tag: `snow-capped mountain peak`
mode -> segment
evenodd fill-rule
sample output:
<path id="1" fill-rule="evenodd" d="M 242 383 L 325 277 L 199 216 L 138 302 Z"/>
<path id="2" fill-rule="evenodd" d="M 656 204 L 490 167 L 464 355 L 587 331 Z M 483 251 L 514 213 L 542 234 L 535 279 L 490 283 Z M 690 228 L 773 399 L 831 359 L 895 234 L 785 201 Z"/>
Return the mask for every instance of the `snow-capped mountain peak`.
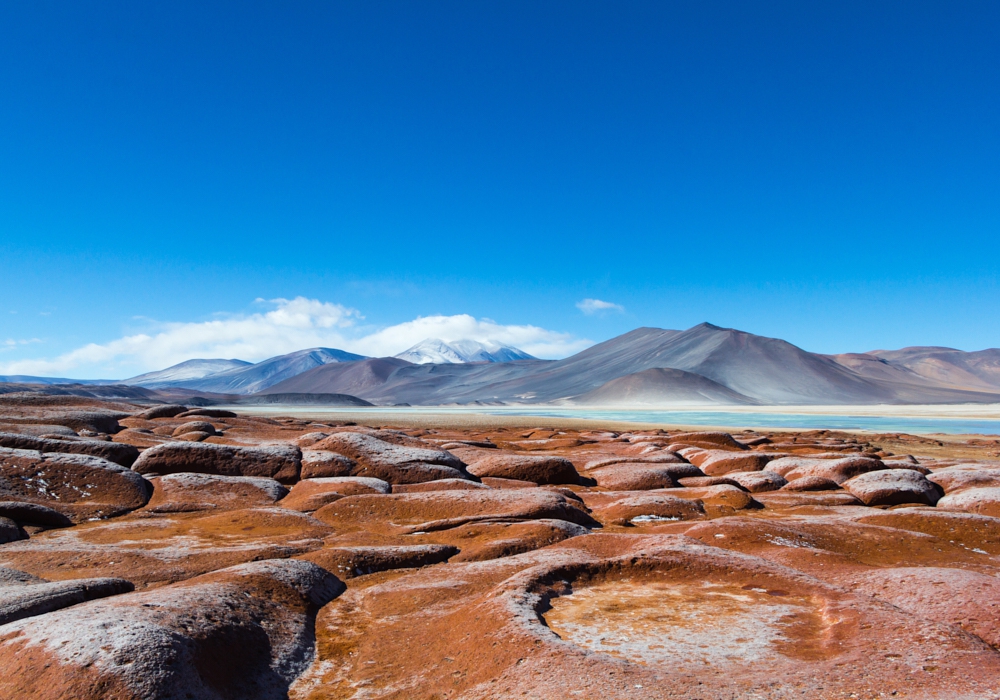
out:
<path id="1" fill-rule="evenodd" d="M 477 362 L 490 362 L 495 363 L 536 358 L 518 349 L 493 341 L 480 342 L 475 340 L 463 339 L 449 342 L 439 339 L 430 338 L 423 341 L 394 357 L 418 364 L 451 364 Z"/>

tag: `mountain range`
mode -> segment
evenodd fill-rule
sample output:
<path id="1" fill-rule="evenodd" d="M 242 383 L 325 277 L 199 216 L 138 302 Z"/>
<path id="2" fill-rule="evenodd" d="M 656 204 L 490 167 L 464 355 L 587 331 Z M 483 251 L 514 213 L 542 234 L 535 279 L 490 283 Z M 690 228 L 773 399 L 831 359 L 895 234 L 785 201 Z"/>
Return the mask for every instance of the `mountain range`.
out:
<path id="1" fill-rule="evenodd" d="M 370 358 L 330 348 L 311 348 L 251 364 L 240 360 L 191 360 L 118 383 L 176 395 L 218 401 L 255 397 L 267 402 L 322 403 L 323 396 L 378 405 L 515 404 L 557 404 L 591 406 L 655 406 L 741 404 L 829 404 L 1000 403 L 1000 348 L 969 352 L 940 347 L 921 347 L 830 355 L 810 353 L 787 342 L 704 323 L 684 331 L 643 327 L 596 345 L 563 360 L 540 360 L 509 346 L 491 342 L 426 340 L 395 357 Z M 49 379 L 35 384 L 74 381 Z"/>
<path id="2" fill-rule="evenodd" d="M 266 392 L 351 394 L 377 404 L 559 403 L 589 405 L 710 405 L 724 403 L 767 404 L 1000 403 L 1000 350 L 971 353 L 939 348 L 923 348 L 832 356 L 808 352 L 785 341 L 703 323 L 685 331 L 640 328 L 561 360 L 526 360 L 504 363 L 462 364 L 412 364 L 395 357 L 321 366 L 271 387 Z"/>

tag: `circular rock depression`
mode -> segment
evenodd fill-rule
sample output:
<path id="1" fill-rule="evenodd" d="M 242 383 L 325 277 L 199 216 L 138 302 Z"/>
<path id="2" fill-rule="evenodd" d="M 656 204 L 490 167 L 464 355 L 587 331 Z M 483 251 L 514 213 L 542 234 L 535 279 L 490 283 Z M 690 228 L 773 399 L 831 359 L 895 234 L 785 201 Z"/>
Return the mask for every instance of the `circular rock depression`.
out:
<path id="1" fill-rule="evenodd" d="M 674 581 L 645 578 L 624 578 L 603 581 L 573 589 L 572 593 L 554 598 L 543 616 L 547 626 L 562 639 L 591 651 L 604 653 L 633 662 L 656 666 L 699 665 L 759 661 L 783 656 L 799 659 L 821 656 L 826 627 L 819 605 L 809 596 L 790 594 L 783 590 L 709 581 Z"/>

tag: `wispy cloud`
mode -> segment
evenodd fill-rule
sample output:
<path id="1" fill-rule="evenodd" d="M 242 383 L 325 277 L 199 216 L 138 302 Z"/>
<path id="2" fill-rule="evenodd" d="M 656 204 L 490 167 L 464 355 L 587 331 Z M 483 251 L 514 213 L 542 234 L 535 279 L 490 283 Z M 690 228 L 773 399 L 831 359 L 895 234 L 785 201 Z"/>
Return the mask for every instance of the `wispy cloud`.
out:
<path id="1" fill-rule="evenodd" d="M 263 312 L 241 315 L 226 314 L 209 321 L 181 323 L 153 323 L 149 332 L 126 336 L 103 344 L 91 343 L 54 358 L 21 360 L 0 365 L 0 374 L 61 375 L 72 373 L 122 377 L 163 368 L 191 358 L 236 358 L 255 361 L 309 347 L 333 347 L 371 356 L 388 356 L 396 354 L 428 337 L 439 338 L 449 341 L 467 338 L 482 341 L 493 340 L 518 347 L 533 355 L 541 357 L 563 357 L 588 347 L 592 342 L 568 334 L 529 325 L 503 325 L 489 319 L 478 319 L 470 315 L 430 316 L 379 329 L 359 327 L 363 317 L 359 311 L 334 303 L 298 297 L 294 299 L 257 300 L 273 308 Z"/>
<path id="2" fill-rule="evenodd" d="M 42 340 L 38 338 L 33 338 L 29 339 L 7 339 L 0 344 L 0 351 L 5 350 L 11 350 L 23 346 L 42 342 Z"/>
<path id="3" fill-rule="evenodd" d="M 586 298 L 576 304 L 576 307 L 585 314 L 590 315 L 596 314 L 602 312 L 616 312 L 621 313 L 625 311 L 624 307 L 618 304 L 597 299 Z"/>

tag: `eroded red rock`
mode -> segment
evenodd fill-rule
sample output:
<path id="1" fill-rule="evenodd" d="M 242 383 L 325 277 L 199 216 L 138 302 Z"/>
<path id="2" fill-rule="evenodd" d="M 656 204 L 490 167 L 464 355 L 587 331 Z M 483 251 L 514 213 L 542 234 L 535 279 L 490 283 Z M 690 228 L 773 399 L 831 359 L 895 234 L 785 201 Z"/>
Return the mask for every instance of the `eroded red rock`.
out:
<path id="1" fill-rule="evenodd" d="M 692 460 L 767 458 L 766 468 L 699 477 L 700 470 L 669 449 L 676 437 L 660 430 L 592 431 L 547 427 L 356 426 L 305 416 L 142 416 L 144 408 L 85 399 L 61 405 L 49 397 L 12 416 L 17 400 L 0 398 L 0 414 L 32 421 L 66 411 L 126 413 L 124 431 L 87 440 L 96 445 L 128 443 L 149 453 L 186 423 L 202 421 L 223 435 L 183 432 L 177 437 L 203 436 L 207 443 L 173 443 L 185 449 L 307 448 L 299 472 L 286 478 L 291 492 L 268 476 L 241 477 L 240 460 L 224 456 L 218 463 L 238 475 L 161 473 L 149 505 L 92 522 L 71 509 L 93 482 L 77 461 L 52 482 L 49 460 L 96 458 L 34 452 L 26 469 L 0 472 L 5 489 L 18 474 L 29 480 L 43 476 L 48 494 L 0 493 L 0 575 L 0 610 L 34 610 L 33 617 L 0 625 L 0 697 L 143 697 L 440 698 L 571 697 L 724 699 L 806 697 L 992 697 L 1000 683 L 995 644 L 1000 518 L 960 509 L 990 513 L 997 444 L 990 439 L 847 434 L 825 431 L 724 434 L 681 448 Z M 298 570 L 235 575 L 222 569 L 265 559 L 294 558 L 349 580 L 347 594 L 324 605 L 303 603 Z M 583 465 L 580 483 L 538 486 L 543 478 L 469 477 L 462 465 L 506 455 Z M 128 579 L 138 591 L 87 601 L 78 597 L 89 580 Z M 16 431 L 68 443 L 83 440 L 68 427 L 22 422 Z M 934 481 L 950 492 L 935 508 L 918 497 Z M 146 484 L 138 474 L 100 460 L 104 471 Z M 839 486 L 869 480 L 865 496 L 874 508 Z M 354 477 L 374 464 L 398 482 Z M 113 481 L 89 493 L 86 508 L 113 492 Z M 293 637 L 318 655 L 284 653 Z M 425 481 L 431 467 L 451 476 Z M 422 461 L 430 453 L 454 465 Z M 309 616 L 320 609 L 315 636 Z M 780 474 L 796 477 L 779 490 Z"/>
<path id="2" fill-rule="evenodd" d="M 510 479 L 532 482 L 536 484 L 578 484 L 580 477 L 571 461 L 561 457 L 531 456 L 506 453 L 498 453 L 494 451 L 468 465 L 468 472 L 480 478 L 487 477 Z"/>
<path id="3" fill-rule="evenodd" d="M 227 476 L 246 476 L 269 477 L 284 483 L 298 481 L 301 464 L 301 452 L 298 447 L 286 444 L 251 447 L 197 443 L 181 443 L 171 442 L 155 446 L 143 452 L 132 468 L 139 473 L 171 474 L 181 472 L 215 474 Z"/>
<path id="4" fill-rule="evenodd" d="M 150 484 L 138 474 L 119 465 L 100 458 L 81 454 L 43 453 L 27 450 L 0 448 L 0 499 L 40 504 L 54 509 L 76 521 L 119 515 L 146 505 L 152 490 Z"/>
<path id="5" fill-rule="evenodd" d="M 2 698 L 54 698 L 281 697 L 292 681 L 309 666 L 314 642 L 308 628 L 316 612 L 344 589 L 334 575 L 310 562 L 291 560 L 268 560 L 225 569 L 170 586 L 90 602 L 0 627 L 0 675 L 6 680 Z"/>
<path id="6" fill-rule="evenodd" d="M 927 505 L 936 505 L 941 494 L 939 487 L 919 473 L 908 469 L 888 469 L 870 472 L 857 476 L 843 483 L 843 488 L 869 506 L 885 505 L 889 506 L 910 503 L 919 503 Z"/>
<path id="7" fill-rule="evenodd" d="M 304 479 L 296 484 L 281 502 L 281 507 L 306 512 L 314 511 L 345 496 L 368 494 L 388 494 L 391 490 L 391 486 L 382 480 L 369 477 L 329 477 L 323 478 Z"/>
<path id="8" fill-rule="evenodd" d="M 208 510 L 230 510 L 272 505 L 288 494 L 288 490 L 274 479 L 262 477 L 240 477 L 193 473 L 174 473 L 153 479 L 154 493 L 145 508 L 150 511 L 163 513 Z"/>
<path id="9" fill-rule="evenodd" d="M 373 436 L 357 432 L 338 432 L 312 446 L 316 449 L 332 451 L 350 458 L 358 464 L 350 475 L 375 477 L 391 483 L 415 483 L 447 478 L 463 478 L 464 463 L 448 451 L 405 446 L 392 443 Z"/>

